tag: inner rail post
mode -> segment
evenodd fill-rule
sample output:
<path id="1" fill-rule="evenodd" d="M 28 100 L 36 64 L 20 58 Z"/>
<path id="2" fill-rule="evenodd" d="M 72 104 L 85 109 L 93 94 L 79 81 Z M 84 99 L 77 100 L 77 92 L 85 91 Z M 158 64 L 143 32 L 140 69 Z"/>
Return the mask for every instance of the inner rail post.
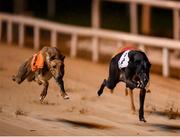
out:
<path id="1" fill-rule="evenodd" d="M 51 42 L 50 42 L 52 47 L 57 47 L 57 32 L 54 30 L 52 30 L 51 33 Z"/>
<path id="2" fill-rule="evenodd" d="M 7 20 L 7 43 L 10 44 L 12 43 L 12 21 L 11 20 Z"/>
<path id="3" fill-rule="evenodd" d="M 138 26 L 137 11 L 137 3 L 135 2 L 130 2 L 130 25 L 131 33 L 136 34 L 138 33 Z"/>
<path id="4" fill-rule="evenodd" d="M 0 42 L 2 38 L 2 21 L 0 17 Z"/>
<path id="5" fill-rule="evenodd" d="M 38 26 L 35 26 L 34 29 L 34 49 L 37 50 L 38 50 L 40 45 L 39 44 L 39 38 L 40 40 L 39 31 L 40 31 Z"/>
<path id="6" fill-rule="evenodd" d="M 18 40 L 19 44 L 19 47 L 22 47 L 20 48 L 24 47 L 24 24 L 20 23 L 22 24 L 19 24 L 19 42 Z"/>
<path id="7" fill-rule="evenodd" d="M 71 46 L 70 51 L 70 56 L 72 57 L 76 57 L 77 53 L 77 43 L 78 39 L 77 34 L 72 34 L 71 39 L 70 48 Z"/>
<path id="8" fill-rule="evenodd" d="M 169 52 L 168 48 L 163 48 L 162 51 L 163 49 L 162 61 L 163 61 L 162 65 L 162 69 L 163 75 L 164 77 L 168 77 L 169 75 L 169 70 L 170 66 L 169 68 L 170 64 L 169 57 Z"/>
<path id="9" fill-rule="evenodd" d="M 95 35 L 92 39 L 92 58 L 93 62 L 98 62 L 99 58 L 99 50 L 98 41 L 98 37 L 96 36 Z"/>

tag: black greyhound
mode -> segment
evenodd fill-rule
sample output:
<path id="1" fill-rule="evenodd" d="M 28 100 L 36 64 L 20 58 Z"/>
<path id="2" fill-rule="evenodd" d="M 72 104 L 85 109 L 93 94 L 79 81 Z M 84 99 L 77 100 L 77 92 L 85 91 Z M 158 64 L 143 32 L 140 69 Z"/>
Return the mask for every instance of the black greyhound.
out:
<path id="1" fill-rule="evenodd" d="M 109 76 L 107 81 L 105 78 L 98 92 L 99 97 L 103 92 L 103 88 L 104 90 L 105 86 L 112 91 L 115 87 L 117 83 L 121 81 L 126 83 L 126 88 L 128 88 L 132 91 L 133 89 L 138 88 L 140 89 L 140 93 L 139 97 L 140 103 L 139 116 L 139 120 L 142 121 L 146 122 L 145 118 L 144 117 L 144 103 L 146 92 L 146 88 L 147 84 L 149 81 L 149 76 L 151 65 L 145 53 L 141 51 L 132 49 L 126 49 L 116 55 L 111 59 L 109 69 Z"/>

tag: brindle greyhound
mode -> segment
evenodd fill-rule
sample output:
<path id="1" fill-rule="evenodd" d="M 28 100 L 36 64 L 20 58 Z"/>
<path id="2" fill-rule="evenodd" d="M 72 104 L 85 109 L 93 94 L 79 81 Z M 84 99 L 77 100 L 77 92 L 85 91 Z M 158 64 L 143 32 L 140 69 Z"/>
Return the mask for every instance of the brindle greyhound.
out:
<path id="1" fill-rule="evenodd" d="M 57 48 L 53 47 L 45 47 L 37 54 L 40 54 L 43 61 L 41 65 L 42 65 L 41 68 L 36 68 L 33 70 L 32 65 L 34 58 L 33 56 L 32 56 L 23 63 L 20 66 L 17 75 L 13 75 L 12 77 L 13 81 L 17 82 L 19 84 L 23 82 L 26 78 L 29 82 L 34 81 L 35 81 L 40 85 L 44 84 L 42 85 L 44 86 L 43 90 L 40 95 L 40 100 L 42 103 L 45 97 L 46 97 L 49 84 L 48 80 L 49 80 L 53 77 L 60 88 L 61 94 L 64 99 L 69 99 L 69 97 L 65 91 L 64 86 L 63 78 L 64 74 L 64 61 L 65 57 Z"/>
<path id="2" fill-rule="evenodd" d="M 146 121 L 144 117 L 144 102 L 147 88 L 146 90 L 146 88 L 149 81 L 149 77 L 150 69 L 151 65 L 147 57 L 144 52 L 137 50 L 126 50 L 120 53 L 119 53 L 112 58 L 110 62 L 109 69 L 109 76 L 107 80 L 105 78 L 101 85 L 99 91 L 98 89 L 98 93 L 99 97 L 103 92 L 103 89 L 106 87 L 112 91 L 115 87 L 120 81 L 126 83 L 126 89 L 128 89 L 130 90 L 131 102 L 132 104 L 133 99 L 132 90 L 135 88 L 139 88 L 140 90 L 139 98 L 140 100 L 139 119 L 141 121 L 147 122 Z M 134 106 L 134 105 L 135 104 L 131 105 Z M 134 109 L 136 108 L 131 108 Z"/>

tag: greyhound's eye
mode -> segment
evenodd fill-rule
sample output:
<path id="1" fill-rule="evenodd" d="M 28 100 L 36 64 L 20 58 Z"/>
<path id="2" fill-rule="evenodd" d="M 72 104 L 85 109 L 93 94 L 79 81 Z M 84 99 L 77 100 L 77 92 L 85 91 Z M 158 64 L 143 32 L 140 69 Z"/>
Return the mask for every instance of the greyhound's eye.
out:
<path id="1" fill-rule="evenodd" d="M 55 59 L 55 55 L 51 57 L 50 58 L 51 61 Z"/>

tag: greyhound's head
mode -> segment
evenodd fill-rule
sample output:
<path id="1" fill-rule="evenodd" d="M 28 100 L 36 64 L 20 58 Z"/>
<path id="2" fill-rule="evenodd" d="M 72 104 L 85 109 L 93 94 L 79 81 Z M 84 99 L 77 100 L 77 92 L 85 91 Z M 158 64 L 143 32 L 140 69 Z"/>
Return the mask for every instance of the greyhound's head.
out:
<path id="1" fill-rule="evenodd" d="M 142 61 L 142 62 L 138 67 L 137 65 L 137 69 L 136 76 L 138 77 L 139 87 L 144 89 L 149 81 L 149 76 L 151 64 L 148 62 Z"/>
<path id="2" fill-rule="evenodd" d="M 66 56 L 62 55 L 59 57 L 61 58 L 49 57 L 49 55 L 46 56 L 46 62 L 47 60 L 48 67 L 51 73 L 56 80 L 58 79 L 62 79 L 64 75 L 64 61 L 65 57 Z"/>
<path id="3" fill-rule="evenodd" d="M 133 67 L 132 67 L 135 72 L 134 80 L 137 82 L 138 82 L 138 86 L 137 87 L 144 89 L 149 81 L 149 76 L 151 65 L 147 57 L 144 52 L 138 51 L 136 51 L 132 54 L 134 54 L 131 58 L 131 63 Z"/>

